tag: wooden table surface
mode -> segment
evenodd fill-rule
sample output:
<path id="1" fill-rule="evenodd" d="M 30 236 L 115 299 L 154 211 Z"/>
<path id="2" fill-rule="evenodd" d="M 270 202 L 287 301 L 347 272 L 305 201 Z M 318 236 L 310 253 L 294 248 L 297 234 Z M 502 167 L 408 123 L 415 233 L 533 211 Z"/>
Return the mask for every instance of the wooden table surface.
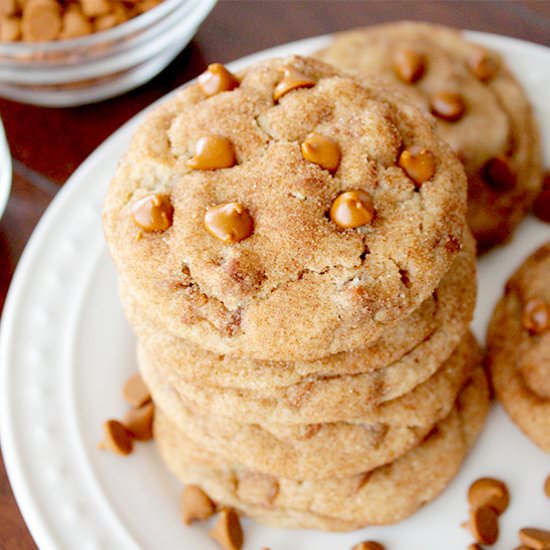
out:
<path id="1" fill-rule="evenodd" d="M 121 97 L 90 106 L 62 109 L 48 109 L 24 105 L 0 99 L 0 114 L 4 122 L 14 161 L 13 186 L 7 209 L 0 223 L 0 312 L 3 307 L 9 284 L 24 246 L 41 215 L 62 185 L 86 157 L 117 128 L 150 103 L 204 70 L 207 64 L 216 61 L 225 62 L 262 49 L 302 38 L 364 25 L 406 18 L 436 22 L 471 29 L 504 34 L 550 46 L 550 0 L 516 1 L 458 1 L 366 0 L 360 1 L 222 0 L 201 27 L 193 41 L 165 71 L 147 84 Z M 17 507 L 0 458 L 0 548 L 7 550 L 24 550 L 36 548 Z"/>

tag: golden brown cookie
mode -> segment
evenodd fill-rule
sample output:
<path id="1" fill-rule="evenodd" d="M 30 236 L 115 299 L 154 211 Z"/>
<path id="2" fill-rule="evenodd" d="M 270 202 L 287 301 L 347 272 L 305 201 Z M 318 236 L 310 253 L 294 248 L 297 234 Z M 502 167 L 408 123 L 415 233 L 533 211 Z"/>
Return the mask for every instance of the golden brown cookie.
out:
<path id="1" fill-rule="evenodd" d="M 138 131 L 111 184 L 104 207 L 104 230 L 123 285 L 142 305 L 152 322 L 211 351 L 271 360 L 312 359 L 365 346 L 393 324 L 405 318 L 431 294 L 450 267 L 461 246 L 466 202 L 466 184 L 462 166 L 419 111 L 377 83 L 361 83 L 318 61 L 299 57 L 266 61 L 239 74 L 240 86 L 208 96 L 198 84 L 191 85 L 152 113 Z M 341 154 L 338 167 L 326 149 L 319 158 L 302 152 L 312 133 L 334 140 Z M 428 158 L 428 168 L 418 169 L 418 159 L 399 162 L 404 153 Z M 166 218 L 172 221 L 168 228 L 155 223 Z M 144 198 L 149 210 L 141 210 Z"/>
<path id="2" fill-rule="evenodd" d="M 236 421 L 228 416 L 215 414 L 211 409 L 201 409 L 176 391 L 162 370 L 153 368 L 147 363 L 142 364 L 144 374 L 157 406 L 161 407 L 179 430 L 196 443 L 229 461 L 235 461 L 251 469 L 265 473 L 295 479 L 316 479 L 357 474 L 392 461 L 419 443 L 437 423 L 450 413 L 459 391 L 474 369 L 481 364 L 481 352 L 473 335 L 468 334 L 447 362 L 428 380 L 401 397 L 388 401 L 358 417 L 349 409 L 349 420 L 326 423 L 284 424 L 280 422 L 258 423 L 250 412 L 247 420 Z"/>
<path id="3" fill-rule="evenodd" d="M 508 281 L 504 295 L 497 304 L 490 323 L 487 336 L 487 361 L 496 396 L 516 424 L 543 450 L 550 453 L 550 241 L 528 257 Z"/>
<path id="4" fill-rule="evenodd" d="M 487 383 L 482 369 L 477 369 L 471 381 L 462 391 L 452 412 L 434 428 L 421 444 L 392 463 L 369 472 L 348 477 L 332 478 L 314 481 L 296 481 L 286 478 L 265 475 L 245 468 L 237 463 L 228 462 L 193 443 L 177 430 L 165 414 L 158 414 L 155 423 L 156 442 L 166 464 L 183 482 L 198 485 L 218 503 L 233 507 L 263 523 L 284 527 L 335 530 L 351 530 L 367 525 L 393 523 L 405 518 L 438 496 L 454 476 L 482 428 L 489 406 Z"/>
<path id="5" fill-rule="evenodd" d="M 431 375 L 444 362 L 463 336 L 472 317 L 476 296 L 475 243 L 467 230 L 463 248 L 436 291 L 409 317 L 384 334 L 373 344 L 363 349 L 340 353 L 313 361 L 259 361 L 244 357 L 235 357 L 207 352 L 199 347 L 169 334 L 147 319 L 146 312 L 124 287 L 119 289 L 128 319 L 142 346 L 168 369 L 174 377 L 204 385 L 249 389 L 284 399 L 283 390 L 293 385 L 292 393 L 301 393 L 298 384 L 311 386 L 311 382 L 320 377 L 324 379 L 325 393 L 328 385 L 334 385 L 334 392 L 342 393 L 341 385 L 337 387 L 336 376 L 371 372 L 371 376 L 362 376 L 363 394 L 368 401 L 370 394 L 376 392 L 388 396 L 404 393 Z M 373 391 L 365 394 L 368 377 Z M 376 372 L 392 363 L 396 365 L 381 372 Z"/>
<path id="6" fill-rule="evenodd" d="M 397 363 L 390 376 L 398 377 L 398 373 L 407 378 L 407 382 L 396 387 L 407 388 L 405 392 L 384 386 L 384 369 L 370 373 L 317 378 L 267 394 L 260 392 L 238 388 L 199 385 L 181 378 L 167 365 L 138 345 L 138 365 L 146 381 L 151 371 L 157 372 L 164 380 L 169 381 L 174 390 L 190 404 L 202 410 L 208 410 L 210 414 L 226 416 L 245 423 L 251 422 L 297 424 L 346 421 L 365 417 L 369 415 L 376 417 L 376 408 L 386 403 L 402 397 L 407 398 L 412 390 L 426 384 L 433 390 L 442 379 L 426 373 L 426 369 L 420 367 L 410 374 Z M 427 394 L 426 399 L 437 399 L 436 395 Z M 434 372 L 442 365 L 433 366 Z M 409 414 L 414 415 L 418 411 L 414 410 Z M 375 384 L 380 380 L 380 386 Z"/>
<path id="7" fill-rule="evenodd" d="M 528 211 L 541 184 L 541 157 L 539 132 L 527 96 L 502 59 L 496 52 L 465 40 L 461 32 L 437 25 L 407 22 L 380 25 L 339 34 L 318 57 L 342 69 L 354 71 L 360 75 L 381 77 L 401 87 L 420 108 L 434 116 L 439 133 L 454 149 L 463 163 L 469 180 L 469 201 L 468 220 L 481 252 L 506 240 Z"/>

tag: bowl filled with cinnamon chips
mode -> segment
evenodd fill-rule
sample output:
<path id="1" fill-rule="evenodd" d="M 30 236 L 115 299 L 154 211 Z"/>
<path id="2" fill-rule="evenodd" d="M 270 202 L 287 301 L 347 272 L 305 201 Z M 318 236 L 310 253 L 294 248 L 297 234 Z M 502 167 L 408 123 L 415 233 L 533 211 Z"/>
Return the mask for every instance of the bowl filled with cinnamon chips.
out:
<path id="1" fill-rule="evenodd" d="M 134 88 L 151 79 L 169 64 L 188 43 L 215 4 L 217 0 L 0 0 L 0 96 L 23 102 L 46 106 L 69 106 L 85 104 L 113 97 Z"/>

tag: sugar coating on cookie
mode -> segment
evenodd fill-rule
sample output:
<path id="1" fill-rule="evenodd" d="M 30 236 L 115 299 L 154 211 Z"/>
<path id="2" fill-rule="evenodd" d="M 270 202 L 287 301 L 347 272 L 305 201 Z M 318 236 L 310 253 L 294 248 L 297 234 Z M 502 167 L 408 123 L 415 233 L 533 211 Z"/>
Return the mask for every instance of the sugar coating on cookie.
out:
<path id="1" fill-rule="evenodd" d="M 461 248 L 466 201 L 466 184 L 462 167 L 420 112 L 389 90 L 375 83 L 361 83 L 316 60 L 298 57 L 263 62 L 236 76 L 240 85 L 214 94 L 193 83 L 150 115 L 138 131 L 110 186 L 104 209 L 105 233 L 123 286 L 133 293 L 155 323 L 212 351 L 269 359 L 311 359 L 364 346 L 390 325 L 406 317 L 431 294 Z M 171 225 L 164 230 L 147 231 L 131 217 L 134 205 L 151 193 L 171 198 Z M 403 152 L 428 151 L 434 168 L 419 177 L 398 162 Z"/>
<path id="2" fill-rule="evenodd" d="M 490 323 L 487 337 L 489 369 L 496 395 L 513 420 L 526 434 L 533 441 L 546 452 L 550 452 L 550 288 L 550 242 L 542 246 L 526 259 L 506 284 L 505 293 L 497 305 Z"/>
<path id="3" fill-rule="evenodd" d="M 480 45 L 467 41 L 460 32 L 450 28 L 423 23 L 406 22 L 380 25 L 338 34 L 331 44 L 316 55 L 321 59 L 362 76 L 382 78 L 398 86 L 423 110 L 433 116 L 439 133 L 453 148 L 463 163 L 469 180 L 469 201 L 468 220 L 481 252 L 506 240 L 528 211 L 541 184 L 541 157 L 539 132 L 527 97 L 499 54 Z"/>

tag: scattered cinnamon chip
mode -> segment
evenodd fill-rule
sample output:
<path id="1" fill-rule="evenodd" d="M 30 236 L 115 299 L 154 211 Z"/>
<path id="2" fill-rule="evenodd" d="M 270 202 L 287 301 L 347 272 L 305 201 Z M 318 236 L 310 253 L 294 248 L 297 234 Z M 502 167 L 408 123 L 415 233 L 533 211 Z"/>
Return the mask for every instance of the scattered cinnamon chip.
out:
<path id="1" fill-rule="evenodd" d="M 123 395 L 125 399 L 132 407 L 139 408 L 151 400 L 151 395 L 143 380 L 139 374 L 135 374 L 129 379 L 128 379 L 123 388 Z"/>
<path id="2" fill-rule="evenodd" d="M 549 499 L 550 497 L 550 474 L 546 479 L 544 485 L 544 490 L 545 494 Z"/>
<path id="3" fill-rule="evenodd" d="M 219 514 L 214 528 L 208 534 L 225 550 L 241 550 L 244 540 L 243 533 L 239 518 L 235 511 L 231 509 L 224 509 Z"/>
<path id="4" fill-rule="evenodd" d="M 130 432 L 134 439 L 141 441 L 147 441 L 153 438 L 153 429 L 154 407 L 153 403 L 151 401 L 139 407 L 129 410 L 124 419 L 124 424 L 128 431 Z"/>
<path id="5" fill-rule="evenodd" d="M 473 543 L 468 546 L 468 550 L 483 550 L 480 544 L 476 543 Z"/>
<path id="6" fill-rule="evenodd" d="M 209 497 L 200 487 L 193 485 L 188 485 L 181 494 L 181 517 L 184 524 L 189 525 L 195 520 L 203 521 L 209 519 L 215 512 L 215 504 Z"/>
<path id="7" fill-rule="evenodd" d="M 109 450 L 117 454 L 123 455 L 127 455 L 131 453 L 133 449 L 133 440 L 132 435 L 122 423 L 116 420 L 111 419 L 104 423 L 104 440 L 99 444 L 100 449 Z"/>
<path id="8" fill-rule="evenodd" d="M 385 546 L 380 543 L 376 541 L 365 541 L 359 543 L 354 546 L 352 550 L 385 550 Z"/>
<path id="9" fill-rule="evenodd" d="M 550 531 L 537 528 L 527 527 L 519 530 L 519 537 L 522 544 L 533 550 L 550 550 Z"/>
<path id="10" fill-rule="evenodd" d="M 470 506 L 474 509 L 483 506 L 490 506 L 499 515 L 503 513 L 508 507 L 510 498 L 508 490 L 506 486 L 502 481 L 492 478 L 480 478 L 472 483 L 468 492 L 468 499 Z"/>
<path id="11" fill-rule="evenodd" d="M 474 537 L 478 543 L 489 545 L 493 544 L 497 541 L 499 533 L 498 516 L 494 509 L 489 506 L 481 506 L 470 511 L 470 529 Z"/>

